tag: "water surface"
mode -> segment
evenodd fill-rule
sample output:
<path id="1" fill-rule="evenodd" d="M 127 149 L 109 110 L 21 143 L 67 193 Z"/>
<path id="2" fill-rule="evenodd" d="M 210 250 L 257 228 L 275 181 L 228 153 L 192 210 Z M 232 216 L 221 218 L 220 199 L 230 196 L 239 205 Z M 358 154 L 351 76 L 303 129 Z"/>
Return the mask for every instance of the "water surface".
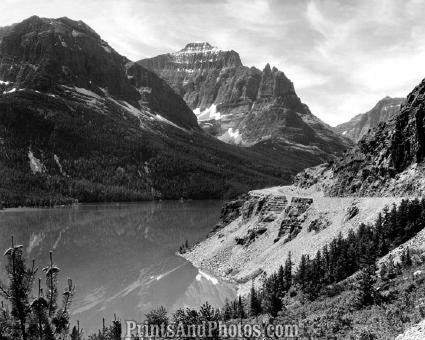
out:
<path id="1" fill-rule="evenodd" d="M 191 201 L 185 202 L 166 201 L 128 204 L 89 204 L 63 208 L 41 209 L 11 209 L 0 212 L 0 250 L 7 248 L 10 243 L 10 235 L 13 234 L 17 242 L 24 245 L 26 256 L 42 266 L 48 263 L 48 251 L 54 249 L 54 260 L 61 269 L 60 277 L 62 284 L 70 276 L 76 285 L 76 294 L 72 305 L 73 321 L 78 319 L 87 332 L 91 332 L 101 327 L 102 317 L 111 321 L 115 314 L 122 319 L 143 320 L 145 312 L 161 304 L 171 310 L 181 307 L 196 307 L 206 301 L 218 306 L 222 305 L 226 297 L 233 298 L 235 293 L 233 287 L 198 270 L 185 260 L 174 254 L 180 245 L 187 240 L 192 244 L 204 238 L 218 220 L 221 205 L 221 201 Z M 1 265 L 4 269 L 4 259 L 0 258 Z"/>

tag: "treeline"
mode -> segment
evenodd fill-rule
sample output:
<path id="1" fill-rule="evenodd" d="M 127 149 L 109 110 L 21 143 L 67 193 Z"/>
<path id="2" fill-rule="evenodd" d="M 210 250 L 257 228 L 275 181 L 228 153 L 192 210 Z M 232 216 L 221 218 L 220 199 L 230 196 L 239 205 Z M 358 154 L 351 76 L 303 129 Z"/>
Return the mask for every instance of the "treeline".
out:
<path id="1" fill-rule="evenodd" d="M 425 226 L 425 199 L 403 200 L 399 206 L 393 205 L 391 210 L 385 209 L 383 213 L 379 215 L 373 226 L 361 224 L 356 232 L 351 230 L 345 239 L 341 234 L 328 245 L 318 252 L 315 257 L 311 258 L 307 255 L 302 256 L 299 267 L 295 275 L 295 281 L 306 295 L 311 299 L 317 298 L 319 294 L 329 286 L 347 278 L 359 270 L 375 265 L 376 260 L 416 235 Z"/>
<path id="2" fill-rule="evenodd" d="M 361 224 L 357 231 L 350 230 L 345 239 L 341 234 L 328 245 L 324 246 L 313 258 L 307 255 L 302 256 L 298 268 L 293 273 L 293 265 L 290 253 L 284 265 L 281 265 L 277 272 L 263 278 L 261 286 L 256 289 L 252 286 L 249 300 L 243 313 L 236 314 L 237 309 L 233 308 L 232 316 L 248 315 L 255 316 L 265 312 L 275 317 L 283 307 L 282 300 L 288 293 L 291 297 L 301 293 L 309 300 L 314 300 L 323 295 L 330 296 L 337 294 L 335 284 L 349 277 L 360 270 L 359 295 L 360 303 L 367 304 L 372 302 L 372 289 L 375 282 L 376 260 L 416 235 L 425 225 L 425 199 L 403 200 L 399 206 L 393 205 L 391 209 L 386 208 L 372 226 Z M 400 269 L 393 265 L 392 260 L 387 264 L 382 264 L 380 275 L 382 279 L 394 277 Z M 401 256 L 402 265 L 406 267 L 412 265 L 411 255 L 408 248 Z M 234 306 L 237 301 L 228 305 Z M 230 308 L 225 306 L 225 310 Z"/>
<path id="3" fill-rule="evenodd" d="M 345 239 L 342 234 L 325 246 L 313 257 L 306 255 L 302 256 L 298 266 L 294 271 L 294 266 L 290 252 L 284 264 L 279 267 L 278 271 L 268 276 L 263 273 L 260 286 L 256 288 L 252 285 L 248 299 L 239 297 L 232 301 L 226 301 L 222 309 L 217 310 L 217 317 L 224 321 L 235 319 L 244 319 L 266 313 L 275 318 L 284 308 L 283 300 L 286 296 L 293 297 L 301 293 L 307 300 L 314 300 L 321 296 L 332 296 L 338 293 L 337 284 L 360 270 L 358 281 L 358 300 L 361 305 L 366 305 L 374 302 L 374 295 L 373 286 L 376 281 L 376 260 L 416 235 L 425 225 L 425 199 L 402 200 L 399 206 L 393 205 L 390 209 L 386 208 L 378 217 L 373 225 L 361 224 L 357 231 L 350 230 Z M 401 264 L 395 266 L 391 257 L 388 263 L 381 264 L 380 275 L 382 280 L 393 278 L 402 270 L 401 266 L 408 267 L 412 265 L 412 258 L 408 248 L 401 255 Z"/>
<path id="4" fill-rule="evenodd" d="M 161 125 L 157 130 L 139 129 L 133 116 L 123 118 L 120 108 L 113 106 L 102 115 L 91 107 L 72 102 L 49 99 L 41 94 L 21 92 L 10 96 L 0 98 L 0 160 L 2 164 L 0 171 L 0 201 L 4 201 L 7 206 L 61 204 L 75 198 L 81 202 L 153 200 L 157 198 L 170 199 L 190 198 L 195 199 L 231 198 L 251 189 L 289 182 L 290 176 L 302 168 L 301 164 L 289 169 L 285 164 L 293 164 L 276 159 L 272 161 L 262 153 L 222 143 L 197 132 L 188 134 L 177 129 Z M 33 174 L 30 168 L 29 149 L 41 162 L 45 172 Z"/>

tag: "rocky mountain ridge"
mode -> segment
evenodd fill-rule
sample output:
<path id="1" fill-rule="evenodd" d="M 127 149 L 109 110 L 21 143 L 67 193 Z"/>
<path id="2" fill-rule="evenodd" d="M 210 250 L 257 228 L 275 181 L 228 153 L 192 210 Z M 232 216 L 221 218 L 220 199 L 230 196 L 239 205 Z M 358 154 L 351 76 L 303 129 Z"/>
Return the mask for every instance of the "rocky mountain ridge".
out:
<path id="1" fill-rule="evenodd" d="M 16 25 L 6 28 L 1 36 L 0 51 L 1 55 L 0 68 L 0 77 L 4 87 L 3 92 L 19 89 L 32 89 L 44 92 L 54 92 L 61 85 L 88 89 L 99 95 L 107 94 L 124 100 L 139 109 L 142 100 L 146 98 L 153 110 L 159 111 L 168 119 L 179 125 L 191 128 L 197 128 L 196 118 L 179 97 L 173 93 L 166 84 L 149 71 L 141 68 L 120 55 L 115 51 L 95 32 L 91 28 L 81 21 L 74 21 L 67 18 L 53 19 L 41 18 L 34 16 Z"/>
<path id="2" fill-rule="evenodd" d="M 357 115 L 347 122 L 339 125 L 334 128 L 335 131 L 351 139 L 355 142 L 357 142 L 372 129 L 382 122 L 389 120 L 393 115 L 397 113 L 401 105 L 405 102 L 405 98 L 392 98 L 387 96 L 381 100 L 369 111 L 365 113 Z"/>
<path id="3" fill-rule="evenodd" d="M 86 24 L 66 18 L 48 19 L 35 16 L 0 30 L 0 160 L 1 164 L 0 199 L 5 206 L 24 205 L 47 205 L 73 202 L 77 199 L 84 202 L 168 198 L 212 198 L 244 191 L 248 188 L 287 182 L 296 169 L 301 169 L 294 155 L 288 155 L 289 162 L 268 158 L 253 149 L 243 149 L 220 142 L 204 133 L 198 126 L 195 115 L 181 98 L 162 80 L 154 73 L 120 55 Z"/>
<path id="4" fill-rule="evenodd" d="M 350 141 L 338 135 L 311 113 L 307 106 L 301 102 L 295 91 L 293 83 L 278 69 L 267 64 L 262 71 L 256 68 L 243 66 L 239 56 L 235 51 L 222 51 L 206 43 L 189 44 L 181 51 L 141 60 L 138 63 L 156 73 L 168 83 L 186 102 L 195 113 L 202 128 L 226 142 L 244 145 L 273 144 L 275 148 L 280 148 L 280 144 L 284 143 L 286 147 L 297 147 L 306 148 L 322 154 L 325 159 L 331 154 L 341 152 L 351 145 Z"/>
<path id="5" fill-rule="evenodd" d="M 304 188 L 312 186 L 330 196 L 343 196 L 348 195 L 359 196 L 406 195 L 421 196 L 425 192 L 424 169 L 425 146 L 424 135 L 424 105 L 425 81 L 423 80 L 407 97 L 406 101 L 399 110 L 390 120 L 381 123 L 373 130 L 362 138 L 354 148 L 346 152 L 344 156 L 338 158 L 333 162 L 318 166 L 311 169 L 307 169 L 296 177 L 295 184 Z"/>

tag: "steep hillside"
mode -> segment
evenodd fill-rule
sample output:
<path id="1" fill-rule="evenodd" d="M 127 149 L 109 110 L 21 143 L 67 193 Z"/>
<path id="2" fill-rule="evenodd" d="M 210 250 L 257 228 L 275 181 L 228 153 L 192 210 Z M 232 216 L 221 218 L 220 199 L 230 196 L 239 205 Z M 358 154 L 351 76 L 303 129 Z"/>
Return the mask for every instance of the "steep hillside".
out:
<path id="1" fill-rule="evenodd" d="M 131 200 L 186 197 L 190 198 L 221 197 L 261 186 L 287 182 L 293 173 L 302 168 L 299 163 L 284 165 L 282 160 L 273 160 L 251 149 L 243 149 L 217 141 L 200 130 L 195 116 L 182 99 L 162 80 L 153 73 L 121 56 L 84 23 L 66 18 L 54 19 L 32 17 L 22 22 L 0 30 L 0 199 L 5 206 L 51 204 L 75 201 Z"/>
<path id="2" fill-rule="evenodd" d="M 389 121 L 381 123 L 370 133 L 364 136 L 354 148 L 346 152 L 344 156 L 338 158 L 334 161 L 311 169 L 307 169 L 296 177 L 295 184 L 304 188 L 312 186 L 330 196 L 343 196 L 347 195 L 360 196 L 370 195 L 374 196 L 391 195 L 423 195 L 425 191 L 425 172 L 423 159 L 425 155 L 424 120 L 425 111 L 424 106 L 425 81 L 422 81 L 408 96 L 405 103 L 400 109 Z"/>
<path id="3" fill-rule="evenodd" d="M 401 105 L 405 102 L 405 98 L 396 98 L 386 97 L 381 100 L 369 111 L 365 113 L 357 115 L 349 121 L 339 125 L 334 128 L 335 131 L 351 139 L 355 142 L 357 142 L 372 129 L 376 127 L 381 122 L 387 121 L 395 114 L 399 111 Z"/>
<path id="4" fill-rule="evenodd" d="M 312 190 L 304 190 L 291 186 L 285 186 L 253 191 L 246 196 L 238 200 L 230 202 L 223 207 L 221 219 L 211 235 L 204 241 L 197 245 L 188 253 L 183 255 L 196 266 L 210 272 L 214 275 L 227 279 L 237 284 L 241 294 L 246 294 L 251 286 L 251 280 L 258 278 L 262 272 L 272 273 L 276 271 L 291 251 L 293 260 L 297 264 L 303 254 L 315 255 L 318 250 L 338 236 L 341 231 L 345 236 L 350 229 L 356 230 L 361 223 L 372 223 L 380 212 L 387 206 L 399 202 L 401 198 L 390 197 L 380 198 L 356 198 L 352 197 L 340 198 L 323 197 L 323 193 Z"/>
<path id="5" fill-rule="evenodd" d="M 283 73 L 267 64 L 263 70 L 243 66 L 239 56 L 235 51 L 224 51 L 214 47 L 207 43 L 190 43 L 180 51 L 162 55 L 152 58 L 140 60 L 139 64 L 153 71 L 166 81 L 176 92 L 180 94 L 195 113 L 202 128 L 225 142 L 245 145 L 262 144 L 272 144 L 275 149 L 279 150 L 282 143 L 295 150 L 302 148 L 327 158 L 332 154 L 341 152 L 351 145 L 350 141 L 333 132 L 329 127 L 314 116 L 296 94 L 293 84 Z"/>

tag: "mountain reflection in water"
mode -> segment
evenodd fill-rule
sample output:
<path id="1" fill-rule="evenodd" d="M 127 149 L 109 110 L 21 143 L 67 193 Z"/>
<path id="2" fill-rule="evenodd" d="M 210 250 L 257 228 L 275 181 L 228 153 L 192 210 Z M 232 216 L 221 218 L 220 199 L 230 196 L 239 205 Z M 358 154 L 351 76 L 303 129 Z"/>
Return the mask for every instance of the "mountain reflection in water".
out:
<path id="1" fill-rule="evenodd" d="M 162 305 L 171 311 L 180 307 L 196 307 L 207 301 L 216 306 L 222 305 L 226 297 L 232 298 L 236 295 L 233 287 L 195 268 L 185 260 L 174 254 L 179 247 L 186 239 L 191 244 L 204 238 L 218 220 L 221 205 L 221 201 L 190 201 L 186 202 L 167 201 L 126 204 L 89 204 L 63 208 L 41 209 L 12 209 L 0 212 L 0 248 L 5 249 L 9 246 L 10 235 L 14 235 L 16 241 L 24 245 L 26 256 L 30 259 L 35 258 L 40 267 L 48 262 L 48 251 L 54 248 L 54 260 L 61 269 L 60 279 L 63 286 L 68 277 L 72 278 L 76 287 L 76 293 L 72 307 L 73 321 L 79 320 L 86 334 L 100 328 L 103 316 L 107 321 L 113 319 L 114 313 L 122 319 L 143 320 L 146 312 L 155 307 Z M 4 268 L 4 258 L 0 258 L 0 265 Z M 0 274 L 4 280 L 4 271 Z"/>

